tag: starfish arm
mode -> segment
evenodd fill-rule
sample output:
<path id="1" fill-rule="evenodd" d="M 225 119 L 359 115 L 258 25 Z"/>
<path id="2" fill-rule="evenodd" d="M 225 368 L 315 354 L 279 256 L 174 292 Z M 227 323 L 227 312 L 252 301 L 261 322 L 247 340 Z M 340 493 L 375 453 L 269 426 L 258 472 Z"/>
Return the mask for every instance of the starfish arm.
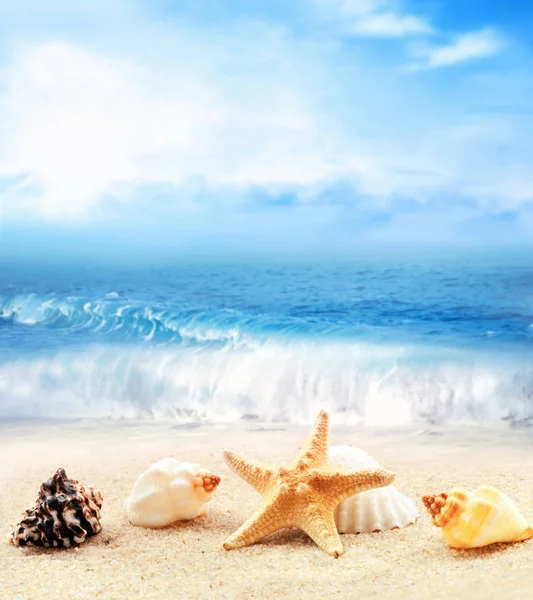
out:
<path id="1" fill-rule="evenodd" d="M 251 545 L 265 537 L 287 526 L 285 523 L 280 522 L 275 513 L 267 508 L 252 517 L 247 521 L 232 535 L 224 542 L 223 547 L 227 550 L 238 548 Z"/>
<path id="2" fill-rule="evenodd" d="M 318 473 L 316 478 L 313 482 L 313 487 L 317 488 L 327 497 L 338 503 L 351 496 L 371 489 L 388 486 L 395 480 L 395 474 L 385 469 L 365 469 L 355 472 Z"/>
<path id="3" fill-rule="evenodd" d="M 266 492 L 269 487 L 275 480 L 275 475 L 272 469 L 251 461 L 243 456 L 227 450 L 225 450 L 223 454 L 225 462 L 229 466 L 231 470 L 262 494 Z"/>
<path id="4" fill-rule="evenodd" d="M 329 415 L 324 411 L 320 411 L 316 419 L 312 429 L 298 456 L 299 459 L 305 461 L 306 465 L 313 467 L 321 466 L 328 463 L 329 431 Z"/>
<path id="5" fill-rule="evenodd" d="M 304 531 L 321 549 L 330 555 L 336 557 L 340 556 L 344 551 L 342 543 L 340 539 L 334 519 L 333 512 L 330 514 L 319 514 L 313 513 L 309 514 L 307 518 L 298 524 L 298 527 Z"/>

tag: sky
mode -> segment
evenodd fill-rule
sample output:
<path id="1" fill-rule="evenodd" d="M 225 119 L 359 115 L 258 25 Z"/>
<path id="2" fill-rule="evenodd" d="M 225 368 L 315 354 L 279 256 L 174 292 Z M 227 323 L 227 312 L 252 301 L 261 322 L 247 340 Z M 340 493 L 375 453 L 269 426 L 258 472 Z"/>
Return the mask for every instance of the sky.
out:
<path id="1" fill-rule="evenodd" d="M 533 4 L 532 0 L 487 0 L 207 0 L 79 0 L 0 0 L 0 257 L 57 255 L 159 257 L 204 253 L 350 252 L 365 244 L 526 245 L 533 240 Z"/>

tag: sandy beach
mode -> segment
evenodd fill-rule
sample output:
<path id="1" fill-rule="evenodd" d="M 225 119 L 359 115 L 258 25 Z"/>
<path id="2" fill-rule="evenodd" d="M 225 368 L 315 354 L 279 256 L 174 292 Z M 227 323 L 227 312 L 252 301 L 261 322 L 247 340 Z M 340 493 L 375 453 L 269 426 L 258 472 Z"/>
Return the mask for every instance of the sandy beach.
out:
<path id="1" fill-rule="evenodd" d="M 379 533 L 341 536 L 346 554 L 335 560 L 319 550 L 307 536 L 295 529 L 282 531 L 252 547 L 226 552 L 221 544 L 260 504 L 260 496 L 226 468 L 220 451 L 227 447 L 265 461 L 282 464 L 292 457 L 304 439 L 309 428 L 251 422 L 234 425 L 204 425 L 196 428 L 164 423 L 78 421 L 69 423 L 5 423 L 0 426 L 0 533 L 5 541 L 26 508 L 33 505 L 40 483 L 62 466 L 70 476 L 97 486 L 104 496 L 103 531 L 75 550 L 18 549 L 4 541 L 0 546 L 0 592 L 2 600 L 59 597 L 72 599 L 169 598 L 471 598 L 533 598 L 533 542 L 492 546 L 481 550 L 457 551 L 447 547 L 425 513 L 420 499 L 422 494 L 442 492 L 458 485 L 472 488 L 485 483 L 498 487 L 515 501 L 525 516 L 533 522 L 533 436 L 531 430 L 473 427 L 385 430 L 332 429 L 331 442 L 360 446 L 397 475 L 396 486 L 417 501 L 422 514 L 417 523 L 405 529 Z M 206 517 L 155 531 L 132 527 L 123 517 L 122 506 L 137 476 L 153 462 L 168 455 L 198 462 L 223 478 Z"/>

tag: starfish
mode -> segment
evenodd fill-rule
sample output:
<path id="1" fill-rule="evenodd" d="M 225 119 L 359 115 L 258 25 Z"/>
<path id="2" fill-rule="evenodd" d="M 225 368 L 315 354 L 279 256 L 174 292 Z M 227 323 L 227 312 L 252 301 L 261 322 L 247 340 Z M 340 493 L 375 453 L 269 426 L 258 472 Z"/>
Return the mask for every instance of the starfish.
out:
<path id="1" fill-rule="evenodd" d="M 257 490 L 263 497 L 263 506 L 232 535 L 224 542 L 224 548 L 228 550 L 250 545 L 283 528 L 296 527 L 304 531 L 325 552 L 336 557 L 344 552 L 334 520 L 334 511 L 337 505 L 345 499 L 357 493 L 391 484 L 396 475 L 384 469 L 367 469 L 354 472 L 342 472 L 330 464 L 328 458 L 329 436 L 329 419 L 326 411 L 321 411 L 306 442 L 297 457 L 285 467 L 278 468 L 259 464 L 228 450 L 224 451 L 224 458 L 229 467 L 238 475 Z"/>

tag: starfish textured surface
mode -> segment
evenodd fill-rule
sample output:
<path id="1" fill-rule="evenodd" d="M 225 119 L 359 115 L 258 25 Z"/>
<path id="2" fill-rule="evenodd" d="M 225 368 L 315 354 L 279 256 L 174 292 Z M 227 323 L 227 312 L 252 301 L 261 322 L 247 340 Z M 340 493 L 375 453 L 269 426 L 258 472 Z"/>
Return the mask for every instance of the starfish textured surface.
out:
<path id="1" fill-rule="evenodd" d="M 355 472 L 343 472 L 329 463 L 328 457 L 329 435 L 329 419 L 326 411 L 321 411 L 305 444 L 297 457 L 288 465 L 280 468 L 262 465 L 230 451 L 224 451 L 224 458 L 229 467 L 238 475 L 257 490 L 263 496 L 263 504 L 259 511 L 241 526 L 223 545 L 226 550 L 251 545 L 268 535 L 286 527 L 297 527 L 307 533 L 320 548 L 329 554 L 336 557 L 343 553 L 343 548 L 334 520 L 334 511 L 337 505 L 345 499 L 357 493 L 391 484 L 396 475 L 384 469 L 366 469 Z"/>

